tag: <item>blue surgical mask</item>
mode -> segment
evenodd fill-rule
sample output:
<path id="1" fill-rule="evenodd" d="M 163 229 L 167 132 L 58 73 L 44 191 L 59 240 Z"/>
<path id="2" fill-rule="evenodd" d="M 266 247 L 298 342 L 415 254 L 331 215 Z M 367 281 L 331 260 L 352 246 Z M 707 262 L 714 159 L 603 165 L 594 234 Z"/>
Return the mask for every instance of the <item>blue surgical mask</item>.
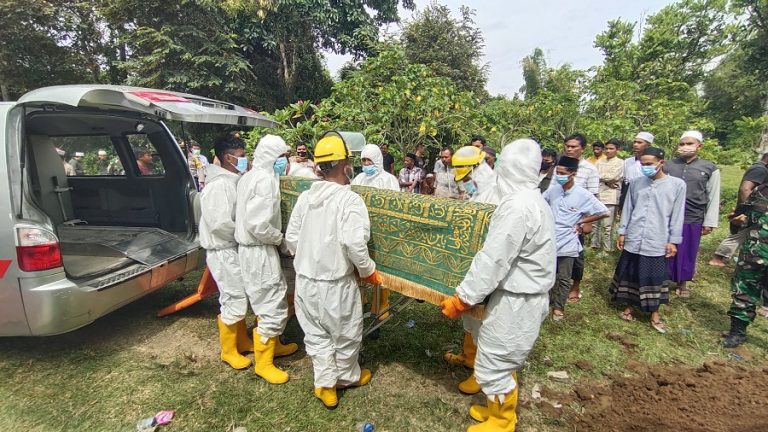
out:
<path id="1" fill-rule="evenodd" d="M 570 175 L 562 175 L 556 174 L 555 177 L 557 183 L 561 185 L 565 185 L 569 180 Z"/>
<path id="2" fill-rule="evenodd" d="M 368 176 L 372 176 L 376 174 L 378 170 L 378 168 L 374 165 L 365 165 L 362 167 L 362 171 Z"/>
<path id="3" fill-rule="evenodd" d="M 654 177 L 658 171 L 658 167 L 653 165 L 649 166 L 642 166 L 641 168 L 642 174 L 650 178 Z"/>
<path id="4" fill-rule="evenodd" d="M 248 161 L 247 157 L 238 157 L 237 160 L 235 167 L 240 173 L 244 173 L 247 171 L 248 167 Z"/>
<path id="5" fill-rule="evenodd" d="M 470 196 L 474 196 L 477 192 L 477 187 L 473 180 L 472 182 L 471 180 L 463 184 L 466 193 Z"/>
<path id="6" fill-rule="evenodd" d="M 285 171 L 288 164 L 288 159 L 284 156 L 282 156 L 275 161 L 273 167 L 275 173 L 280 176 L 285 175 Z"/>

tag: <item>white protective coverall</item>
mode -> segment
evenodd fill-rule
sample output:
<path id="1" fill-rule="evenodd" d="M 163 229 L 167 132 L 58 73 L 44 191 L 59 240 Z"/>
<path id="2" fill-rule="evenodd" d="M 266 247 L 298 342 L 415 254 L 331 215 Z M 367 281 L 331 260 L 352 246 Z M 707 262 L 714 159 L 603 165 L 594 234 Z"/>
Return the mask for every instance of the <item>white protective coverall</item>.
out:
<path id="1" fill-rule="evenodd" d="M 377 168 L 377 172 L 373 175 L 369 176 L 364 173 L 360 173 L 352 180 L 352 184 L 396 191 L 400 191 L 399 181 L 395 176 L 385 171 L 383 165 L 383 156 L 379 147 L 374 144 L 367 144 L 363 149 L 361 153 L 361 159 L 370 159 Z"/>
<path id="2" fill-rule="evenodd" d="M 469 201 L 486 203 L 497 204 L 498 200 L 494 195 L 496 194 L 495 189 L 497 175 L 491 167 L 483 160 L 478 166 L 474 168 L 470 174 L 471 180 L 477 185 L 477 192 L 473 196 L 469 198 Z"/>
<path id="3" fill-rule="evenodd" d="M 221 321 L 227 325 L 232 325 L 244 319 L 248 305 L 238 255 L 237 243 L 235 239 L 235 213 L 238 181 L 240 176 L 216 165 L 210 164 L 205 167 L 206 188 L 201 192 L 201 219 L 199 224 L 200 244 L 207 252 L 207 266 L 218 286 Z"/>
<path id="4" fill-rule="evenodd" d="M 471 172 L 471 180 L 475 181 L 477 188 L 477 193 L 470 198 L 469 201 L 498 205 L 501 198 L 500 191 L 497 185 L 497 175 L 484 160 L 475 168 Z M 481 321 L 467 314 L 463 314 L 462 319 L 464 330 L 471 333 L 475 346 L 478 342 L 478 335 L 479 329 L 482 323 Z"/>
<path id="5" fill-rule="evenodd" d="M 327 181 L 320 181 L 300 195 L 292 212 L 285 238 L 288 251 L 295 253 L 294 266 L 297 275 L 295 305 L 296 315 L 305 334 L 306 351 L 313 361 L 315 387 L 332 388 L 336 385 L 348 385 L 359 381 L 361 372 L 358 361 L 363 329 L 362 303 L 355 271 L 363 278 L 370 276 L 375 270 L 375 264 L 369 255 L 367 246 L 370 236 L 370 222 L 367 209 L 361 197 L 352 191 L 350 187 Z"/>
<path id="6" fill-rule="evenodd" d="M 282 242 L 280 202 L 280 188 L 279 177 L 273 169 L 274 162 L 289 149 L 283 139 L 274 135 L 266 135 L 259 142 L 253 154 L 252 169 L 242 176 L 237 185 L 237 199 L 235 225 L 235 238 L 239 246 L 238 255 L 247 297 L 255 314 L 259 317 L 258 329 L 261 336 L 269 338 L 281 335 L 288 318 L 288 304 L 286 298 L 287 285 L 282 270 L 277 248 Z"/>
<path id="7" fill-rule="evenodd" d="M 475 376 L 483 391 L 491 399 L 497 395 L 503 404 L 504 396 L 517 386 L 511 374 L 523 365 L 538 336 L 541 324 L 548 314 L 548 292 L 554 282 L 556 257 L 553 216 L 550 208 L 541 196 L 538 186 L 538 174 L 541 162 L 540 147 L 534 140 L 525 139 L 516 141 L 504 147 L 497 167 L 497 186 L 502 197 L 493 215 L 483 247 L 475 256 L 467 274 L 455 291 L 462 301 L 471 305 L 479 304 L 490 294 L 478 339 L 478 350 L 475 363 Z"/>

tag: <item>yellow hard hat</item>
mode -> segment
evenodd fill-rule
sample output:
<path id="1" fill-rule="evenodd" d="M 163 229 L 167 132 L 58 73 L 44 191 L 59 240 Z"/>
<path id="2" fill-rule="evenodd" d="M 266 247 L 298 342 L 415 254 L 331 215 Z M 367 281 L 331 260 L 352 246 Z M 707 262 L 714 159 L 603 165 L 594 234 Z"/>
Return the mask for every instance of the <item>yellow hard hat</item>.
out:
<path id="1" fill-rule="evenodd" d="M 352 155 L 342 138 L 340 136 L 333 134 L 335 135 L 325 135 L 319 140 L 315 146 L 314 153 L 314 162 L 318 164 L 321 163 L 337 161 L 346 159 Z"/>
<path id="2" fill-rule="evenodd" d="M 455 180 L 460 181 L 470 173 L 474 167 L 481 163 L 486 158 L 486 153 L 474 146 L 465 146 L 457 150 L 452 157 L 451 163 L 455 170 Z"/>

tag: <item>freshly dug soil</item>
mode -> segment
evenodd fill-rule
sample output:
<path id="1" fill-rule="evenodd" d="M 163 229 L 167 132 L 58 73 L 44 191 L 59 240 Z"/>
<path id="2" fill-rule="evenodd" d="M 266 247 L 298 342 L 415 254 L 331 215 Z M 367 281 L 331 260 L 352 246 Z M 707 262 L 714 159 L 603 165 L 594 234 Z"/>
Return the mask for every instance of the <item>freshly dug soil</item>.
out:
<path id="1" fill-rule="evenodd" d="M 724 361 L 706 362 L 699 369 L 658 367 L 632 367 L 638 376 L 630 377 L 616 377 L 611 384 L 597 386 L 586 384 L 575 386 L 573 394 L 585 408 L 583 414 L 574 414 L 569 422 L 574 431 L 655 432 L 673 431 L 678 432 L 717 432 L 768 431 L 768 368 L 758 369 L 728 364 Z"/>

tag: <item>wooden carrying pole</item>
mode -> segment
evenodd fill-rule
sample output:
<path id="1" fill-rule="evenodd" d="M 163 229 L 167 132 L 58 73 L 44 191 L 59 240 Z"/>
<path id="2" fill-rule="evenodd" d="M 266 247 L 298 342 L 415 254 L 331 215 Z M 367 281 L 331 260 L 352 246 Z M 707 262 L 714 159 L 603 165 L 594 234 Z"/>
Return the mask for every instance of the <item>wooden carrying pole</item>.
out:
<path id="1" fill-rule="evenodd" d="M 158 317 L 163 317 L 174 313 L 184 309 L 198 302 L 202 299 L 218 292 L 218 287 L 209 270 L 206 266 L 198 285 L 197 291 L 193 294 L 162 309 L 157 314 Z"/>

